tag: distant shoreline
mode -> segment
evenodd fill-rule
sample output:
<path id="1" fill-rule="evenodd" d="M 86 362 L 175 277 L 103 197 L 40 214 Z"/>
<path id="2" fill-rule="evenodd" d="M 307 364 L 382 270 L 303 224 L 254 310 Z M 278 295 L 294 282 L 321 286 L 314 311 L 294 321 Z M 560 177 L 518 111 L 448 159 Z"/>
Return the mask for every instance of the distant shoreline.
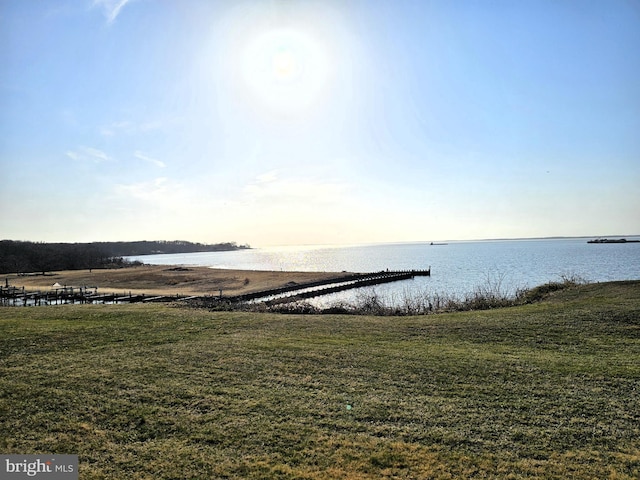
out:
<path id="1" fill-rule="evenodd" d="M 239 245 L 234 242 L 227 242 L 215 244 L 204 244 L 185 241 L 143 241 L 121 242 L 65 243 L 40 243 L 27 241 L 0 240 L 0 273 L 13 273 L 43 272 L 58 270 L 71 270 L 127 266 L 124 257 L 131 257 L 160 254 L 204 253 L 227 251 L 233 251 L 250 249 L 250 245 Z"/>

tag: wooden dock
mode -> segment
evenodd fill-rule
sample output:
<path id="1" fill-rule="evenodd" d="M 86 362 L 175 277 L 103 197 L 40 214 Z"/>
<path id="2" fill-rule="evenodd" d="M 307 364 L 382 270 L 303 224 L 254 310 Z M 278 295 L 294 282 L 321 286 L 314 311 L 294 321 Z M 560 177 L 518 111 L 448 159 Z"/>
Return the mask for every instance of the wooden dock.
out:
<path id="1" fill-rule="evenodd" d="M 369 273 L 356 273 L 351 275 L 322 280 L 313 282 L 293 284 L 277 288 L 259 291 L 241 295 L 223 297 L 225 300 L 233 302 L 240 302 L 263 299 L 289 293 L 299 292 L 304 290 L 310 292 L 312 288 L 317 293 L 314 295 L 309 295 L 305 298 L 309 298 L 338 291 L 385 283 L 402 280 L 410 279 L 416 276 L 430 276 L 431 269 L 424 270 L 384 271 Z M 335 289 L 330 292 L 329 289 Z M 326 287 L 316 289 L 318 287 Z"/>
<path id="2" fill-rule="evenodd" d="M 384 271 L 369 273 L 361 273 L 313 282 L 289 285 L 273 289 L 265 290 L 242 295 L 223 297 L 219 299 L 234 303 L 248 302 L 261 303 L 285 303 L 329 294 L 347 290 L 397 281 L 408 280 L 418 276 L 431 276 L 431 268 L 423 270 Z"/>
<path id="3" fill-rule="evenodd" d="M 198 301 L 207 304 L 217 303 L 224 301 L 231 303 L 254 302 L 270 302 L 276 300 L 281 303 L 320 296 L 341 291 L 397 281 L 412 279 L 417 276 L 431 276 L 431 268 L 424 270 L 384 271 L 368 273 L 360 273 L 312 282 L 302 283 L 292 283 L 281 287 L 234 296 L 206 295 L 199 296 L 189 295 L 153 295 L 135 294 L 131 292 L 98 294 L 96 288 L 80 287 L 66 287 L 56 288 L 46 292 L 36 291 L 25 291 L 25 287 L 5 286 L 0 286 L 0 306 L 35 306 L 73 304 L 99 303 L 106 304 L 187 301 Z"/>
<path id="4" fill-rule="evenodd" d="M 187 297 L 178 295 L 174 296 L 149 296 L 142 294 L 133 294 L 130 292 L 98 294 L 90 290 L 74 287 L 66 287 L 45 292 L 39 291 L 26 291 L 24 287 L 4 286 L 0 286 L 0 306 L 40 306 L 53 305 L 99 303 L 106 304 L 110 304 L 163 301 L 168 302 L 182 299 Z"/>

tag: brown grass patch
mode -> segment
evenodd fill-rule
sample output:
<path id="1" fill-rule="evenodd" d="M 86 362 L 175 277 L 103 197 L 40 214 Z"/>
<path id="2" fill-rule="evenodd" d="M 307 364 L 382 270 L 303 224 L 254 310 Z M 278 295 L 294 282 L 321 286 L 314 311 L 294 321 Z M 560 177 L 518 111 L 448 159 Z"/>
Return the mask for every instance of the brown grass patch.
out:
<path id="1" fill-rule="evenodd" d="M 137 294 L 158 295 L 218 295 L 221 288 L 224 295 L 234 295 L 280 287 L 292 282 L 303 283 L 348 275 L 346 273 L 316 272 L 288 272 L 216 269 L 205 267 L 178 267 L 167 265 L 140 266 L 120 269 L 98 269 L 54 272 L 46 275 L 19 276 L 15 274 L 3 275 L 10 285 L 22 287 L 29 291 L 39 290 L 46 291 L 51 290 L 53 284 L 58 283 L 63 286 L 84 287 L 97 287 L 101 293 L 127 291 Z"/>

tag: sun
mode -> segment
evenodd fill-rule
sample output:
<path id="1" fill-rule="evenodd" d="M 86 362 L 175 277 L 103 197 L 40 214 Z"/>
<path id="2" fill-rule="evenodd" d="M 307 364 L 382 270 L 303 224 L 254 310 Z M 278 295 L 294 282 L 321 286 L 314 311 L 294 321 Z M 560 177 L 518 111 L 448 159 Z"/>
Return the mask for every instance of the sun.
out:
<path id="1" fill-rule="evenodd" d="M 294 112 L 306 109 L 316 102 L 326 83 L 329 70 L 326 52 L 321 43 L 305 33 L 290 29 L 280 29 L 266 32 L 249 42 L 243 54 L 243 79 L 254 97 L 262 103 L 273 110 L 285 112 Z"/>

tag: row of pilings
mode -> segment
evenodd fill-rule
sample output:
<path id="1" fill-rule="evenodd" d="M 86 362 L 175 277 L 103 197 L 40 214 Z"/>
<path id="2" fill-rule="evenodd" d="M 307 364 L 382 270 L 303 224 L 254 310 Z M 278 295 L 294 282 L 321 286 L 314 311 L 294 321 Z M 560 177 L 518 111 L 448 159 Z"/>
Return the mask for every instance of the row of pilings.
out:
<path id="1" fill-rule="evenodd" d="M 111 304 L 144 302 L 171 301 L 189 298 L 183 295 L 167 296 L 153 296 L 129 292 L 115 293 L 98 293 L 94 290 L 84 287 L 65 287 L 48 291 L 26 291 L 24 287 L 0 286 L 0 306 L 36 306 L 95 303 Z"/>

